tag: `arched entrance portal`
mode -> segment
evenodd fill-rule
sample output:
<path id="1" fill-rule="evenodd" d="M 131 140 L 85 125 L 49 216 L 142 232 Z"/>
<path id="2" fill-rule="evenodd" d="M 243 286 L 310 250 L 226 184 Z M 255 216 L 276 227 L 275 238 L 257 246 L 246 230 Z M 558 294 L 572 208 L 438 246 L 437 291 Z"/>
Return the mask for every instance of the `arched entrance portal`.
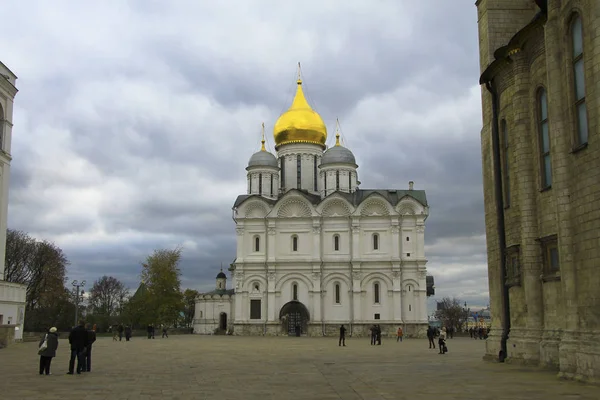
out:
<path id="1" fill-rule="evenodd" d="M 219 323 L 219 329 L 222 330 L 227 330 L 227 315 L 225 312 L 221 312 L 220 314 Z"/>
<path id="2" fill-rule="evenodd" d="M 283 324 L 284 329 L 287 329 L 288 335 L 293 336 L 307 333 L 308 328 L 309 314 L 308 310 L 305 305 L 298 301 L 290 301 L 284 305 L 281 309 L 279 317 Z"/>

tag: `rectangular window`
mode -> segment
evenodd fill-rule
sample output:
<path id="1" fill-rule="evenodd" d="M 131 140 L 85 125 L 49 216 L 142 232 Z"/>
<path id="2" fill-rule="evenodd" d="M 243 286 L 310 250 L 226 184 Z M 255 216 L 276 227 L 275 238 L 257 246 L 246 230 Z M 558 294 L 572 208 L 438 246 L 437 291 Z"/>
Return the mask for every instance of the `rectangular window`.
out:
<path id="1" fill-rule="evenodd" d="M 552 183 L 551 159 L 550 154 L 550 143 L 548 119 L 547 98 L 545 89 L 541 88 L 538 93 L 538 126 L 540 139 L 541 157 L 541 181 L 542 189 L 550 188 Z"/>
<path id="2" fill-rule="evenodd" d="M 317 157 L 315 154 L 314 158 L 313 167 L 314 191 L 317 192 L 318 190 L 318 178 L 317 170 L 318 172 L 317 161 Z"/>
<path id="3" fill-rule="evenodd" d="M 348 176 L 348 191 L 350 194 L 352 187 L 352 175 L 349 171 Z"/>
<path id="4" fill-rule="evenodd" d="M 301 155 L 297 155 L 297 189 L 301 189 Z"/>
<path id="5" fill-rule="evenodd" d="M 336 171 L 336 191 L 339 191 L 340 187 L 340 172 L 338 171 Z"/>
<path id="6" fill-rule="evenodd" d="M 379 304 L 380 302 L 380 287 L 378 283 L 375 283 L 374 286 L 374 302 L 375 304 Z"/>
<path id="7" fill-rule="evenodd" d="M 588 142 L 588 130 L 587 111 L 585 99 L 585 72 L 583 54 L 583 31 L 582 20 L 580 16 L 576 15 L 573 19 L 571 25 L 573 68 L 573 81 L 575 100 L 575 116 L 577 124 L 577 133 L 576 137 L 577 141 L 576 146 L 582 146 Z"/>
<path id="8" fill-rule="evenodd" d="M 270 176 L 270 195 L 272 196 L 274 195 L 273 190 L 274 192 L 274 176 L 272 173 Z"/>
<path id="9" fill-rule="evenodd" d="M 325 171 L 324 176 L 324 196 L 327 196 L 327 174 Z"/>
<path id="10" fill-rule="evenodd" d="M 412 307 L 409 303 L 409 311 L 412 311 Z"/>
<path id="11" fill-rule="evenodd" d="M 250 176 L 249 181 L 249 194 L 252 194 L 252 176 Z"/>
<path id="12" fill-rule="evenodd" d="M 560 270 L 559 256 L 557 235 L 552 235 L 540 239 L 542 247 L 543 260 L 544 266 L 544 276 L 545 280 L 550 280 L 559 276 Z"/>
<path id="13" fill-rule="evenodd" d="M 409 257 L 410 257 L 410 254 L 412 253 L 406 253 L 406 256 Z"/>
<path id="14" fill-rule="evenodd" d="M 262 195 L 262 173 L 260 173 L 259 176 L 259 195 Z"/>
<path id="15" fill-rule="evenodd" d="M 293 236 L 292 239 L 292 251 L 296 252 L 297 250 L 298 252 L 298 238 L 297 236 Z"/>
<path id="16" fill-rule="evenodd" d="M 280 161 L 281 179 L 281 187 L 279 188 L 284 189 L 285 187 L 285 156 L 281 156 L 283 157 L 280 157 Z"/>
<path id="17" fill-rule="evenodd" d="M 380 315 L 381 314 L 378 313 L 374 314 L 374 318 L 375 320 L 379 320 L 380 319 Z"/>
<path id="18" fill-rule="evenodd" d="M 501 125 L 502 133 L 503 159 L 502 165 L 503 169 L 504 207 L 510 207 L 510 174 L 509 143 L 507 123 L 506 120 L 502 120 Z"/>
<path id="19" fill-rule="evenodd" d="M 520 253 L 520 245 L 513 245 L 505 249 L 506 276 L 506 284 L 509 286 L 517 286 L 521 284 Z"/>
<path id="20" fill-rule="evenodd" d="M 340 236 L 336 235 L 334 237 L 334 251 L 339 251 L 339 237 Z"/>
<path id="21" fill-rule="evenodd" d="M 254 300 L 250 300 L 250 319 L 261 319 L 261 300 L 259 299 L 252 299 Z"/>

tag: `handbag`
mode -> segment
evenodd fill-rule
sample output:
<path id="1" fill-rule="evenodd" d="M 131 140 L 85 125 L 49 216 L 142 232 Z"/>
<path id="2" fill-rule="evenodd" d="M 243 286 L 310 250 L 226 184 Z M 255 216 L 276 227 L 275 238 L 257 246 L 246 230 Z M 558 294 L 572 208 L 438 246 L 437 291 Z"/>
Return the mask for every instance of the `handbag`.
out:
<path id="1" fill-rule="evenodd" d="M 43 341 L 38 350 L 38 354 L 40 354 L 46 350 L 48 346 L 47 339 L 48 339 L 48 335 L 46 334 Z"/>

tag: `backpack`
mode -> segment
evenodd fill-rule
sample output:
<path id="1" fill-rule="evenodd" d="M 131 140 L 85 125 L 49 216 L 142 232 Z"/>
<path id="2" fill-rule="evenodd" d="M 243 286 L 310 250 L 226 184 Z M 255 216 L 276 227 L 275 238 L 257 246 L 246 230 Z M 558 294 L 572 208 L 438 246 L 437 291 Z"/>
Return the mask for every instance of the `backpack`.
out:
<path id="1" fill-rule="evenodd" d="M 47 349 L 48 345 L 47 341 L 48 337 L 48 334 L 46 334 L 43 341 L 38 350 L 38 354 L 40 355 Z"/>

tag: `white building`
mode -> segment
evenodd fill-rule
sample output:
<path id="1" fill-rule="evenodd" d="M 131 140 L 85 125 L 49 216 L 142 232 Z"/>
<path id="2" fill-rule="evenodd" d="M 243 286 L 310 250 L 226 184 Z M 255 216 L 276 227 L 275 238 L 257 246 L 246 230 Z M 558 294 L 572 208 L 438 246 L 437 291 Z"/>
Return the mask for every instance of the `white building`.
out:
<path id="1" fill-rule="evenodd" d="M 0 325 L 14 325 L 14 339 L 18 340 L 22 339 L 25 308 L 26 286 L 4 281 L 7 222 L 9 181 L 10 173 L 12 129 L 13 101 L 17 92 L 16 85 L 16 76 L 0 61 Z"/>
<path id="2" fill-rule="evenodd" d="M 380 324 L 384 333 L 393 334 L 401 325 L 408 336 L 423 335 L 427 327 L 426 290 L 426 260 L 424 252 L 424 224 L 428 214 L 425 191 L 414 189 L 411 181 L 407 190 L 390 189 L 368 190 L 359 189 L 358 166 L 352 151 L 340 145 L 338 131 L 335 146 L 326 148 L 327 131 L 322 119 L 306 102 L 300 78 L 291 108 L 281 115 L 274 127 L 276 156 L 266 151 L 263 143 L 262 150 L 252 155 L 246 168 L 248 183 L 247 194 L 238 196 L 233 207 L 237 238 L 237 256 L 230 269 L 236 287 L 227 290 L 225 273 L 218 274 L 216 291 L 198 296 L 194 325 L 196 333 L 211 333 L 218 328 L 232 330 L 235 335 L 268 335 L 295 334 L 297 329 L 310 336 L 337 335 L 342 323 L 353 336 L 366 335 L 373 324 Z"/>

